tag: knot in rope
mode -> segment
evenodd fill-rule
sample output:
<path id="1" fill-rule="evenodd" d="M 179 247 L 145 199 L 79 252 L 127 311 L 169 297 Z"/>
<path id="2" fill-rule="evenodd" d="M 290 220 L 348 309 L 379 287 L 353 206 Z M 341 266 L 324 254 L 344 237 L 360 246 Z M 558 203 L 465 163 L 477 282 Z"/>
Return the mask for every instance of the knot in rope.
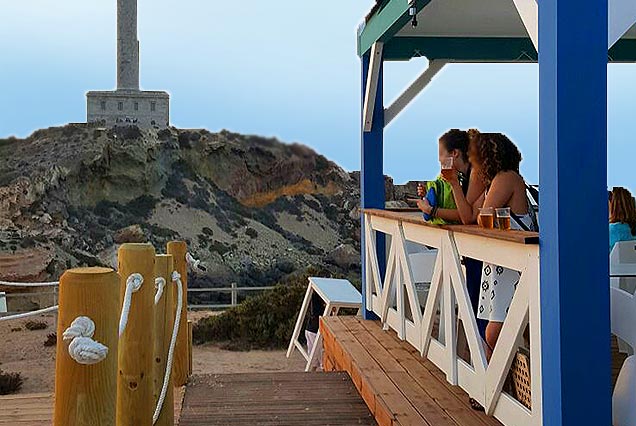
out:
<path id="1" fill-rule="evenodd" d="M 108 347 L 92 339 L 95 329 L 95 324 L 89 317 L 81 316 L 75 319 L 67 329 L 63 332 L 63 340 L 71 340 L 68 349 L 70 357 L 80 364 L 89 365 L 98 363 L 105 359 L 108 353 Z"/>
<path id="2" fill-rule="evenodd" d="M 166 280 L 162 277 L 157 277 L 159 278 L 155 278 L 155 287 L 157 291 L 156 292 L 154 301 L 155 305 L 157 305 L 162 296 L 164 288 L 166 284 Z"/>
<path id="3" fill-rule="evenodd" d="M 132 294 L 140 289 L 143 283 L 144 279 L 142 275 L 138 273 L 132 273 L 127 279 L 125 292 L 119 326 L 119 336 L 121 337 L 124 332 L 126 328 L 129 313 L 132 300 Z"/>
<path id="4" fill-rule="evenodd" d="M 175 282 L 181 279 L 181 277 L 180 273 L 175 270 L 172 274 L 172 281 Z"/>

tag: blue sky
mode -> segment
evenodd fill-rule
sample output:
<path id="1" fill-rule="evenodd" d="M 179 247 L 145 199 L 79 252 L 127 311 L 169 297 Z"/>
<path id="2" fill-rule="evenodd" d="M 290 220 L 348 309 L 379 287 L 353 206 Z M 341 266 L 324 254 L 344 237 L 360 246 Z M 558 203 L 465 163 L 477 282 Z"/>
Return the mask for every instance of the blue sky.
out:
<path id="1" fill-rule="evenodd" d="M 237 132 L 277 137 L 284 141 L 305 143 L 349 170 L 359 169 L 359 61 L 355 53 L 355 28 L 371 6 L 371 0 L 318 2 L 244 0 L 239 2 L 139 0 L 139 36 L 141 43 L 141 88 L 168 90 L 171 94 L 171 122 L 178 127 L 204 127 L 214 131 L 225 128 Z M 33 0 L 17 2 L 3 0 L 0 39 L 0 136 L 26 136 L 35 129 L 85 120 L 85 91 L 111 89 L 115 86 L 115 0 Z M 522 171 L 530 183 L 538 181 L 538 70 L 536 65 L 452 65 L 443 70 L 416 102 L 387 128 L 385 142 L 385 171 L 398 182 L 430 178 L 438 172 L 436 138 L 449 128 L 476 128 L 507 133 L 519 146 L 524 156 Z M 609 71 L 609 184 L 636 187 L 633 168 L 636 151 L 636 140 L 633 129 L 636 93 L 636 65 L 611 65 Z M 385 93 L 387 105 L 427 64 L 421 59 L 403 63 L 389 63 L 385 72 Z"/>

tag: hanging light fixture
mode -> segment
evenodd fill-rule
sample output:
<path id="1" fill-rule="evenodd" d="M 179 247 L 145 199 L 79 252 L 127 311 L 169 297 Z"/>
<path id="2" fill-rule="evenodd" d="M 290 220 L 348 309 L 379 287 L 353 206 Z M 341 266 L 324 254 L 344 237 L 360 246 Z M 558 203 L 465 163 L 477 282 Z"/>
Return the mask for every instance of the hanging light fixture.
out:
<path id="1" fill-rule="evenodd" d="M 409 10 L 409 16 L 411 16 L 412 17 L 411 24 L 413 28 L 417 27 L 418 24 L 417 19 L 417 9 L 415 5 L 415 2 L 414 1 L 410 3 Z"/>

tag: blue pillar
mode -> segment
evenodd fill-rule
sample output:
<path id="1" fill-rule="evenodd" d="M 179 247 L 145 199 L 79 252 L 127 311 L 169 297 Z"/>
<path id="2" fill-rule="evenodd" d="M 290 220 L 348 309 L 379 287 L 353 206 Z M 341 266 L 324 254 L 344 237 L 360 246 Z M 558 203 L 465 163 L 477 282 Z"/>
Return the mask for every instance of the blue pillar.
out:
<path id="1" fill-rule="evenodd" d="M 383 169 L 383 143 L 384 121 L 383 86 L 383 65 L 380 66 L 373 119 L 372 130 L 366 133 L 363 129 L 363 117 L 361 121 L 361 170 L 360 181 L 361 207 L 384 209 L 385 205 L 385 191 Z M 366 307 L 366 290 L 365 243 L 364 216 L 361 220 L 362 289 L 363 305 Z M 361 111 L 363 111 L 367 75 L 370 59 L 370 53 L 368 52 L 361 57 L 362 67 L 361 83 L 362 89 L 362 96 Z M 382 276 L 385 269 L 385 238 L 383 234 L 378 234 L 377 240 L 378 260 Z M 378 319 L 373 313 L 365 308 L 362 315 L 366 319 Z"/>
<path id="2" fill-rule="evenodd" d="M 544 425 L 575 426 L 588 425 L 611 426 L 610 343 L 607 181 L 607 58 L 608 0 L 548 0 L 539 2 L 540 168 L 541 201 L 540 212 L 541 238 L 541 310 L 542 362 Z"/>

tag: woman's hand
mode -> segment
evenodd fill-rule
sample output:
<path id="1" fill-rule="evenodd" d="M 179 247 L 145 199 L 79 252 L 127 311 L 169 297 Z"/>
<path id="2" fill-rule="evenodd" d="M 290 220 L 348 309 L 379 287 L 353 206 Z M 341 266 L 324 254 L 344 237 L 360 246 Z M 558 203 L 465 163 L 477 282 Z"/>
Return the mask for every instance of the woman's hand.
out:
<path id="1" fill-rule="evenodd" d="M 430 214 L 432 211 L 432 207 L 428 201 L 429 200 L 423 199 L 417 201 L 417 207 L 423 212 L 427 214 Z"/>
<path id="2" fill-rule="evenodd" d="M 448 172 L 450 173 L 444 173 L 444 171 L 442 171 L 442 179 L 448 182 L 452 187 L 456 188 L 461 186 L 459 182 L 458 173 L 454 170 L 450 171 Z"/>

